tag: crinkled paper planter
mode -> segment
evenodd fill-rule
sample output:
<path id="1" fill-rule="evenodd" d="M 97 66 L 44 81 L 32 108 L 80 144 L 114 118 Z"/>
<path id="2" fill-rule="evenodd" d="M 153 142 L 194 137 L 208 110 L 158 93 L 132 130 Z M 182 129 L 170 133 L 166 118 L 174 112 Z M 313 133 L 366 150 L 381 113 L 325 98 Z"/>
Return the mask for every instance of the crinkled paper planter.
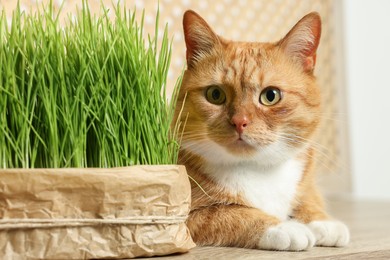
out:
<path id="1" fill-rule="evenodd" d="M 163 255 L 186 252 L 195 246 L 191 238 L 185 223 L 190 207 L 190 184 L 184 166 L 167 165 L 163 166 L 138 166 L 102 169 L 98 168 L 76 169 L 14 169 L 0 170 L 0 259 L 74 259 L 97 258 L 131 258 L 141 256 Z"/>

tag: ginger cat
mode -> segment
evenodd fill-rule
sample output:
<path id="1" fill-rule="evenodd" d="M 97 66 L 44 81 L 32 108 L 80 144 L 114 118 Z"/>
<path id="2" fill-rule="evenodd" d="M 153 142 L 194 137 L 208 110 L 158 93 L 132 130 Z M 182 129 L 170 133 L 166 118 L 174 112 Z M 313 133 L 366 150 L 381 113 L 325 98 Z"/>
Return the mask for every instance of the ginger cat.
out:
<path id="1" fill-rule="evenodd" d="M 321 21 L 318 13 L 311 13 L 302 18 L 283 39 L 275 43 L 259 43 L 230 41 L 218 36 L 200 16 L 192 11 L 186 11 L 183 21 L 187 51 L 187 66 L 180 91 L 175 115 L 177 120 L 186 121 L 183 133 L 179 162 L 185 165 L 192 180 L 192 207 L 187 223 L 193 238 L 198 245 L 228 246 L 260 249 L 297 251 L 306 250 L 314 246 L 345 246 L 349 241 L 349 230 L 343 223 L 331 219 L 325 212 L 321 196 L 317 190 L 313 173 L 313 158 L 315 154 L 311 139 L 320 121 L 320 93 L 313 74 L 321 31 Z"/>

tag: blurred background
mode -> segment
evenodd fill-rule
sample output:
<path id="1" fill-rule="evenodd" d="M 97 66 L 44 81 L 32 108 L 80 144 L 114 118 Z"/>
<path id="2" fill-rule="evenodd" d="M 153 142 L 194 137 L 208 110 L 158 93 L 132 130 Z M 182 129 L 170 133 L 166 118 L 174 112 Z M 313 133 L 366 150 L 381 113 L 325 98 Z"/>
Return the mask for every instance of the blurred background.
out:
<path id="1" fill-rule="evenodd" d="M 244 41 L 276 41 L 283 37 L 296 22 L 308 12 L 317 11 L 322 16 L 323 30 L 318 53 L 315 73 L 323 95 L 323 112 L 322 125 L 316 139 L 318 153 L 317 168 L 320 186 L 328 196 L 351 196 L 363 199 L 374 199 L 381 200 L 390 199 L 390 27 L 390 1 L 384 0 L 216 0 L 209 1 L 205 0 L 192 1 L 188 0 L 162 0 L 158 1 L 124 0 L 119 4 L 130 10 L 136 10 L 140 22 L 142 10 L 145 10 L 145 31 L 153 36 L 157 9 L 159 8 L 161 30 L 167 24 L 172 43 L 172 58 L 167 91 L 171 93 L 176 80 L 185 67 L 185 47 L 182 30 L 182 16 L 185 10 L 192 9 L 199 13 L 219 35 L 229 39 Z M 52 0 L 57 9 L 62 6 L 62 20 L 75 15 L 77 8 L 81 8 L 81 0 Z M 35 12 L 36 8 L 51 1 L 44 0 L 20 0 L 21 9 L 27 12 Z M 0 9 L 4 9 L 10 24 L 13 11 L 17 4 L 16 0 L 0 0 Z M 102 2 L 108 8 L 113 8 L 111 0 L 88 0 L 91 12 L 99 14 Z"/>

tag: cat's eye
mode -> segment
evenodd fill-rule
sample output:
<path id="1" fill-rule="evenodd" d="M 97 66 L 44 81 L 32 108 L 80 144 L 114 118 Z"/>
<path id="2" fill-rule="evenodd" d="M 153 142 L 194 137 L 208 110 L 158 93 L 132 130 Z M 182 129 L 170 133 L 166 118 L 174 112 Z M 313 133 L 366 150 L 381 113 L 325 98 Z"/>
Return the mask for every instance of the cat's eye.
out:
<path id="1" fill-rule="evenodd" d="M 213 85 L 209 87 L 208 87 L 206 91 L 206 98 L 208 101 L 209 102 L 216 105 L 220 105 L 224 103 L 226 99 L 226 96 L 224 92 L 219 86 Z"/>
<path id="2" fill-rule="evenodd" d="M 261 104 L 265 105 L 266 106 L 271 106 L 276 104 L 280 101 L 282 97 L 281 92 L 278 88 L 272 87 L 267 87 L 261 92 L 259 100 Z"/>

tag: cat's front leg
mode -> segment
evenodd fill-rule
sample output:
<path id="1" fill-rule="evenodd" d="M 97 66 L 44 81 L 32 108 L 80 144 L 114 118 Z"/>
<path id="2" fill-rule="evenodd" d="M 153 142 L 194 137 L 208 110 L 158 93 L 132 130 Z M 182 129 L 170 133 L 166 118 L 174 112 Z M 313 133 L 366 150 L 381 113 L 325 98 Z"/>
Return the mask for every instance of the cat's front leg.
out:
<path id="1" fill-rule="evenodd" d="M 190 231 L 193 238 L 197 245 L 202 246 L 208 245 L 215 246 L 228 246 L 272 250 L 295 251 L 300 251 L 310 249 L 315 243 L 315 238 L 313 234 L 306 225 L 293 221 L 289 221 L 281 222 L 276 218 L 254 208 L 250 208 L 238 205 L 215 205 L 201 208 L 192 211 L 187 222 Z"/>

